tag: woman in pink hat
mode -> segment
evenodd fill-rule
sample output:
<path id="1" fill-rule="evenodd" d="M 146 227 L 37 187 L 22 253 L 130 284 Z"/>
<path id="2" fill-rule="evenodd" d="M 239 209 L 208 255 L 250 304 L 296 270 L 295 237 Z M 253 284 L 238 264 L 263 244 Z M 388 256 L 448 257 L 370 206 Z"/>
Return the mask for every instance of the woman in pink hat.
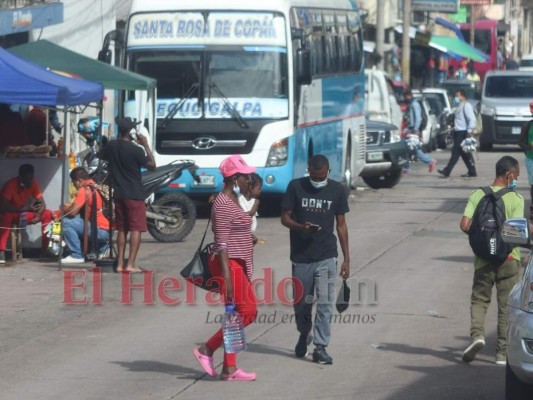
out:
<path id="1" fill-rule="evenodd" d="M 236 311 L 241 315 L 244 327 L 255 320 L 257 313 L 256 301 L 250 282 L 253 271 L 253 247 L 251 227 L 253 218 L 239 206 L 238 198 L 241 192 L 247 192 L 250 184 L 249 174 L 254 172 L 255 168 L 250 166 L 238 155 L 233 155 L 223 160 L 219 167 L 221 173 L 224 178 L 224 188 L 216 197 L 213 203 L 211 216 L 215 242 L 214 251 L 209 260 L 209 267 L 213 277 L 223 277 L 221 292 L 225 298 L 226 303 L 234 302 Z M 223 343 L 223 334 L 220 328 L 207 342 L 193 351 L 196 358 L 206 373 L 211 376 L 216 376 L 217 372 L 214 366 L 213 354 Z M 256 373 L 246 372 L 236 367 L 236 353 L 225 353 L 222 372 L 220 376 L 221 380 L 232 381 L 252 381 L 256 379 Z"/>

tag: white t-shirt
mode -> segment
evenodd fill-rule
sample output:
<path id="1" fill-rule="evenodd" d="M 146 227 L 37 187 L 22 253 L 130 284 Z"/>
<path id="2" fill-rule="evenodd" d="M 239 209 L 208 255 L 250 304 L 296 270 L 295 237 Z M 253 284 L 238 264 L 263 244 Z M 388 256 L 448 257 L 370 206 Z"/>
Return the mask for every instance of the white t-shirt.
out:
<path id="1" fill-rule="evenodd" d="M 254 197 L 253 199 L 248 200 L 241 194 L 238 199 L 239 200 L 239 204 L 243 210 L 247 213 L 251 210 L 254 205 L 255 201 Z M 251 232 L 255 232 L 257 225 L 257 212 L 256 214 L 252 216 L 252 221 Z"/>

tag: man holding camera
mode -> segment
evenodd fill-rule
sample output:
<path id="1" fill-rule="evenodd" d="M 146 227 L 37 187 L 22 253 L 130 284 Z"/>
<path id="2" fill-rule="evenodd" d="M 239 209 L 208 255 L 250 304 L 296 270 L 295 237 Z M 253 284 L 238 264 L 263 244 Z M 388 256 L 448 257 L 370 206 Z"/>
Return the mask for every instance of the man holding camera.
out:
<path id="1" fill-rule="evenodd" d="M 12 178 L 5 183 L 0 192 L 0 215 L 1 219 L 0 228 L 0 264 L 5 264 L 5 252 L 10 231 L 12 229 L 13 224 L 19 224 L 18 229 L 26 227 L 19 225 L 42 223 L 42 255 L 46 255 L 49 240 L 45 232 L 45 228 L 52 220 L 52 212 L 46 208 L 42 192 L 38 183 L 34 178 L 34 167 L 30 164 L 24 164 L 19 167 L 19 173 L 17 177 Z"/>
<path id="2" fill-rule="evenodd" d="M 153 171 L 156 166 L 154 158 L 146 137 L 138 133 L 137 126 L 141 122 L 137 122 L 126 116 L 118 123 L 119 138 L 110 142 L 101 150 L 100 157 L 109 162 L 109 167 L 113 181 L 113 199 L 114 199 L 117 235 L 118 264 L 117 272 L 141 272 L 142 270 L 136 266 L 136 258 L 141 244 L 141 233 L 147 231 L 146 218 L 145 194 L 143 190 L 141 176 L 141 168 L 146 168 Z M 125 249 L 128 233 L 130 233 L 129 246 L 129 256 L 125 264 Z M 139 143 L 142 147 L 137 146 L 134 142 Z"/>

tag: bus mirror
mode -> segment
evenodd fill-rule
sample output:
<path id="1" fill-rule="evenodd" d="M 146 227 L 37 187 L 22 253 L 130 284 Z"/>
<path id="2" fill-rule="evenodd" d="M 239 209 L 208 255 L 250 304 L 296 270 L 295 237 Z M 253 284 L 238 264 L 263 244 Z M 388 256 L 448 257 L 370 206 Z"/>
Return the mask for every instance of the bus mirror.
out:
<path id="1" fill-rule="evenodd" d="M 111 50 L 107 49 L 105 50 L 103 50 L 99 51 L 98 56 L 98 60 L 105 63 L 110 64 L 111 64 L 112 53 Z"/>
<path id="2" fill-rule="evenodd" d="M 310 65 L 310 53 L 308 49 L 302 48 L 297 49 L 297 61 L 296 65 L 297 71 L 297 83 L 303 85 L 308 85 L 311 83 L 312 79 Z"/>

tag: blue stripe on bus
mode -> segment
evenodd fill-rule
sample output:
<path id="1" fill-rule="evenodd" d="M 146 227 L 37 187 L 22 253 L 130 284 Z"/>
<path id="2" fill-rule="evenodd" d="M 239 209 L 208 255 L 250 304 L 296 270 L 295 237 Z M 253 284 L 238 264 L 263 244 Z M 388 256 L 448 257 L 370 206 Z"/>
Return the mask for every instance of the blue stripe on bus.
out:
<path id="1" fill-rule="evenodd" d="M 282 47 L 264 46 L 243 46 L 244 51 L 253 52 L 257 52 L 261 51 L 266 52 L 274 52 L 281 53 L 285 54 L 287 51 L 287 49 Z"/>
<path id="2" fill-rule="evenodd" d="M 168 49 L 203 49 L 206 47 L 203 45 L 147 45 L 145 46 L 136 46 L 128 47 L 126 51 L 145 50 Z"/>

